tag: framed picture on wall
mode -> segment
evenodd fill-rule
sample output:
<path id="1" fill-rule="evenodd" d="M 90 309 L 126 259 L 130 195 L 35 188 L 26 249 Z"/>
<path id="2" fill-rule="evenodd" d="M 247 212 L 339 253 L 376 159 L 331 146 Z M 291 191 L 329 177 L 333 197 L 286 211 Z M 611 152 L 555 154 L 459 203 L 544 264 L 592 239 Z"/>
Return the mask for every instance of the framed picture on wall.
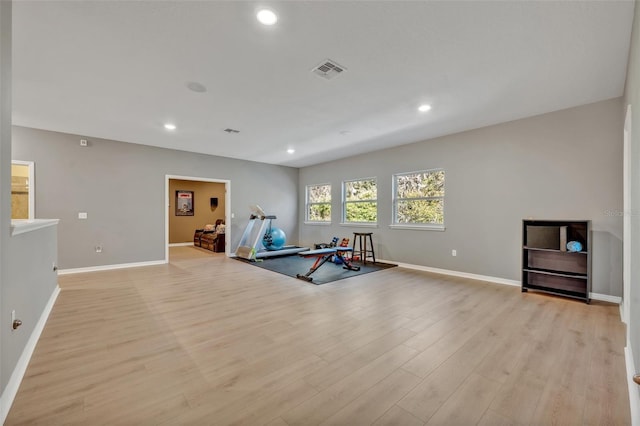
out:
<path id="1" fill-rule="evenodd" d="M 175 215 L 178 216 L 194 216 L 194 192 L 190 191 L 176 190 Z"/>

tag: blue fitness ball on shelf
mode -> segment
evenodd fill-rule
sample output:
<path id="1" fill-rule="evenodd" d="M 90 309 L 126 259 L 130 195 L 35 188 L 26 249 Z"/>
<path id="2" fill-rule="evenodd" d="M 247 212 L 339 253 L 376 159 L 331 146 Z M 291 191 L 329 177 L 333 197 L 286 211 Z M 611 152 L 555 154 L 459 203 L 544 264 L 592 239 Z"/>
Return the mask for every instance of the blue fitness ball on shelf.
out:
<path id="1" fill-rule="evenodd" d="M 282 249 L 286 242 L 286 235 L 282 229 L 276 227 L 272 227 L 264 236 L 262 242 L 264 247 L 268 250 L 278 250 Z"/>
<path id="2" fill-rule="evenodd" d="M 582 245 L 580 242 L 576 241 L 571 241 L 567 243 L 567 250 L 570 252 L 578 252 L 582 251 Z"/>

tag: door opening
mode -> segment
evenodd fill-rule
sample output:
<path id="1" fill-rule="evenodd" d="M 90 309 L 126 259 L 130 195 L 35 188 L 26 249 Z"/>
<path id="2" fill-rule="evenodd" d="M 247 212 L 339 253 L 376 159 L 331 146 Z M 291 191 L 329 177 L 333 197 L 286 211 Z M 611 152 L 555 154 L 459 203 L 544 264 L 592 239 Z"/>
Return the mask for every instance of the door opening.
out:
<path id="1" fill-rule="evenodd" d="M 215 179 L 187 176 L 165 175 L 165 262 L 169 263 L 169 247 L 173 245 L 191 245 L 193 241 L 193 236 L 196 229 L 202 228 L 207 224 L 212 224 L 221 219 L 226 224 L 224 252 L 226 256 L 230 255 L 231 230 L 229 225 L 230 213 L 230 180 Z"/>
<path id="2" fill-rule="evenodd" d="M 35 183 L 34 162 L 26 161 L 12 160 L 11 171 L 11 199 L 12 219 L 35 219 Z"/>

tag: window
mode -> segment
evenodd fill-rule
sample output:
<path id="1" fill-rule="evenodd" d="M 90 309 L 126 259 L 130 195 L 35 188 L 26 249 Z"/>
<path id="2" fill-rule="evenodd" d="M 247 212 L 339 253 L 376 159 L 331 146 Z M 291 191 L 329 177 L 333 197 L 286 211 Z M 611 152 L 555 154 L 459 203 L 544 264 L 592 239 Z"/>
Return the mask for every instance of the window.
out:
<path id="1" fill-rule="evenodd" d="M 321 185 L 308 185 L 306 188 L 306 222 L 320 222 L 331 223 L 331 184 L 323 184 Z"/>
<path id="2" fill-rule="evenodd" d="M 347 181 L 343 182 L 343 217 L 345 223 L 377 223 L 377 183 L 375 177 L 370 179 Z"/>
<path id="3" fill-rule="evenodd" d="M 394 224 L 401 225 L 444 225 L 444 220 L 445 170 L 428 170 L 394 175 Z"/>

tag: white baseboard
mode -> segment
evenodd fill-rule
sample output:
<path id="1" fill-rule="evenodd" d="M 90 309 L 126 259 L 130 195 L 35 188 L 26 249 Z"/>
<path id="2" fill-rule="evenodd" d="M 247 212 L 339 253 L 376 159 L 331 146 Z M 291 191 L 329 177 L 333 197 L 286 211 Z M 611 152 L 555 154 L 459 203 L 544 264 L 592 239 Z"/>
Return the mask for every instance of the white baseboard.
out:
<path id="1" fill-rule="evenodd" d="M 446 275 L 471 279 L 513 286 L 519 286 L 521 285 L 520 281 L 512 280 L 501 278 L 457 271 L 435 268 L 426 266 L 403 263 L 378 259 L 380 262 L 397 264 L 400 267 Z"/>
<path id="2" fill-rule="evenodd" d="M 151 266 L 164 264 L 168 263 L 164 260 L 157 261 L 153 261 L 130 263 L 121 264 L 105 265 L 95 266 L 91 267 L 77 268 L 66 269 L 58 270 L 58 275 L 63 275 L 80 273 L 102 271 L 120 269 L 135 267 Z"/>
<path id="3" fill-rule="evenodd" d="M 495 283 L 500 284 L 521 287 L 521 282 L 519 281 L 496 277 L 443 269 L 419 265 L 410 264 L 378 259 L 381 262 L 397 264 L 400 267 L 446 275 L 459 277 Z M 620 304 L 621 302 L 621 297 L 607 295 L 596 293 L 590 293 L 590 298 L 596 300 Z"/>
<path id="4" fill-rule="evenodd" d="M 640 396 L 639 387 L 632 379 L 636 372 L 632 350 L 628 340 L 625 349 L 625 361 L 627 376 L 628 387 L 632 425 L 636 426 L 640 426 Z"/>
<path id="5" fill-rule="evenodd" d="M 596 300 L 613 303 L 616 304 L 621 304 L 622 300 L 622 298 L 617 296 L 613 296 L 602 294 L 594 293 L 590 293 L 590 298 Z"/>
<path id="6" fill-rule="evenodd" d="M 0 398 L 0 424 L 4 424 L 6 418 L 14 400 L 38 341 L 43 330 L 57 298 L 60 292 L 60 287 L 56 286 L 47 303 L 26 344 L 20 357 Z"/>
<path id="7" fill-rule="evenodd" d="M 187 242 L 183 243 L 172 243 L 167 246 L 171 247 L 190 246 L 191 246 L 195 245 L 192 243 L 194 242 Z"/>

